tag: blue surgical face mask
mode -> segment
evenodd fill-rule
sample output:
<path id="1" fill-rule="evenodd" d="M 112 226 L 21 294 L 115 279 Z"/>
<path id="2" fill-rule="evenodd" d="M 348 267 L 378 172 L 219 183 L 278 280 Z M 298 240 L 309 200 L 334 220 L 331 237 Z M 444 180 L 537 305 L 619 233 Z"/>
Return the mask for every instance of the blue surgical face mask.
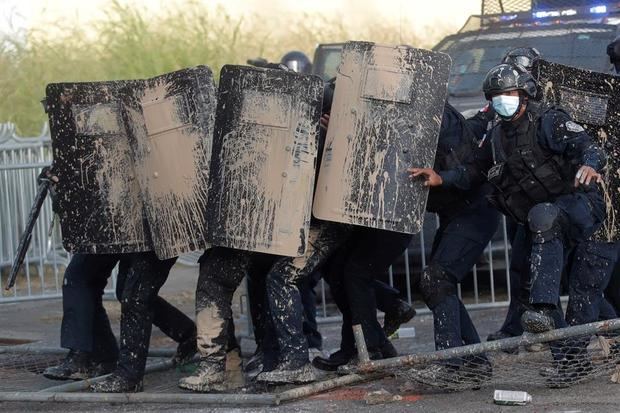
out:
<path id="1" fill-rule="evenodd" d="M 515 114 L 519 108 L 520 104 L 520 100 L 519 96 L 496 95 L 492 99 L 492 105 L 497 114 L 504 118 L 512 118 Z"/>

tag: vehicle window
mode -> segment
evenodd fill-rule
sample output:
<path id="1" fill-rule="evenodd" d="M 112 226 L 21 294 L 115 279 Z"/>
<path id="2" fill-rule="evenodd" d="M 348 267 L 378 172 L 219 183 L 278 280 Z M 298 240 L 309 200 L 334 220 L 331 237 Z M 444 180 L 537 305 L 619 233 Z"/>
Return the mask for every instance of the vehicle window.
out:
<path id="1" fill-rule="evenodd" d="M 322 77 L 325 82 L 337 76 L 337 69 L 341 59 L 341 48 L 327 48 L 320 51 L 319 55 L 316 58 L 313 69 L 313 73 Z"/>
<path id="2" fill-rule="evenodd" d="M 500 62 L 505 53 L 511 48 L 531 46 L 537 48 L 543 55 L 545 59 L 558 63 L 603 72 L 608 71 L 608 61 L 605 53 L 607 44 L 615 36 L 615 29 L 598 28 L 590 28 L 534 30 L 518 32 L 486 33 L 475 35 L 464 33 L 462 37 L 451 40 L 442 45 L 439 50 L 449 54 L 453 60 L 453 65 L 449 82 L 450 95 L 457 96 L 472 95 L 480 92 L 484 77 L 489 69 Z"/>

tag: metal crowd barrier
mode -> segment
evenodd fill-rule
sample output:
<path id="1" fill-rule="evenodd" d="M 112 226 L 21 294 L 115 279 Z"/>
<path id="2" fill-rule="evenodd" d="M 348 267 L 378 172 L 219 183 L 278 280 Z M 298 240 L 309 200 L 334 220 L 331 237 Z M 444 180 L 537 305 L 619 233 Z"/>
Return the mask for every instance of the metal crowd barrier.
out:
<path id="1" fill-rule="evenodd" d="M 37 190 L 37 177 L 42 167 L 50 164 L 52 159 L 51 142 L 46 125 L 38 137 L 23 138 L 16 136 L 14 126 L 10 124 L 0 124 L 0 275 L 0 302 L 7 302 L 48 298 L 60 296 L 61 292 L 62 279 L 69 257 L 62 247 L 59 230 L 55 227 L 51 230 L 51 224 L 54 217 L 49 198 L 45 203 L 35 227 L 30 247 L 25 259 L 24 265 L 13 290 L 5 291 L 4 286 L 22 233 Z"/>

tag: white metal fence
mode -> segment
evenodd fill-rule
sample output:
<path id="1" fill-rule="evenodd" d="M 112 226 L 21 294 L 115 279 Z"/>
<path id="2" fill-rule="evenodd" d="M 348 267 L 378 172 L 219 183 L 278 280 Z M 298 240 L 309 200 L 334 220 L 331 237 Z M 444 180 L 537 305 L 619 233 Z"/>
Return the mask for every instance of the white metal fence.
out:
<path id="1" fill-rule="evenodd" d="M 60 295 L 63 273 L 68 261 L 68 254 L 62 249 L 59 229 L 50 230 L 53 216 L 50 199 L 45 201 L 33 233 L 32 241 L 23 266 L 23 273 L 18 276 L 15 288 L 9 292 L 4 289 L 17 247 L 37 191 L 37 177 L 42 167 L 51 164 L 52 154 L 50 138 L 45 126 L 38 137 L 23 138 L 16 136 L 14 126 L 10 124 L 0 124 L 0 269 L 2 276 L 0 280 L 0 302 L 15 301 L 27 299 L 46 298 Z"/>

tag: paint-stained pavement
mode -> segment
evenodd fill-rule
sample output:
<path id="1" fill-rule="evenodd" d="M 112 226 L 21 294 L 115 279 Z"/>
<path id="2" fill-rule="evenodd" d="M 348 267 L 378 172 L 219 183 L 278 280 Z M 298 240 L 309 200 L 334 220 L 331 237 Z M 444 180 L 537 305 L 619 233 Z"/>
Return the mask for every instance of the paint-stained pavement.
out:
<path id="1" fill-rule="evenodd" d="M 422 394 L 401 392 L 402 381 L 392 378 L 340 389 L 274 408 L 269 411 L 317 412 L 343 412 L 353 410 L 374 412 L 397 412 L 408 410 L 419 412 L 587 412 L 616 412 L 620 410 L 620 385 L 612 383 L 606 375 L 589 382 L 567 389 L 551 389 L 527 386 L 508 390 L 526 390 L 533 396 L 533 402 L 527 407 L 502 407 L 492 404 L 493 388 L 487 387 L 477 391 L 467 391 L 455 393 L 426 392 Z M 1 345 L 3 339 L 15 339 L 32 340 L 41 345 L 58 347 L 59 337 L 59 325 L 62 313 L 61 300 L 53 300 L 0 305 L 0 316 L 2 320 Z M 197 405 L 128 404 L 46 403 L 12 403 L 0 403 L 0 412 L 86 412 L 90 411 L 107 412 L 149 412 L 153 411 L 188 412 L 208 412 L 216 409 Z M 185 312 L 193 316 L 193 294 L 198 269 L 176 265 L 161 294 Z M 395 345 L 401 353 L 432 350 L 432 318 L 426 314 L 415 318 L 409 325 L 416 328 L 416 338 L 395 340 Z M 481 335 L 485 336 L 499 326 L 505 309 L 472 311 L 472 317 Z M 404 396 L 400 402 L 370 406 L 364 402 L 367 392 L 382 389 Z M 321 331 L 325 338 L 325 348 L 331 350 L 337 346 L 339 338 L 339 324 L 321 325 Z M 115 332 L 118 333 L 119 305 L 111 300 L 106 303 Z M 154 328 L 152 342 L 154 347 L 171 347 L 173 343 Z M 220 408 L 221 412 L 262 411 L 268 408 Z M 246 354 L 253 350 L 251 340 L 242 340 L 242 347 Z M 238 293 L 234 301 L 237 311 L 241 298 Z"/>

